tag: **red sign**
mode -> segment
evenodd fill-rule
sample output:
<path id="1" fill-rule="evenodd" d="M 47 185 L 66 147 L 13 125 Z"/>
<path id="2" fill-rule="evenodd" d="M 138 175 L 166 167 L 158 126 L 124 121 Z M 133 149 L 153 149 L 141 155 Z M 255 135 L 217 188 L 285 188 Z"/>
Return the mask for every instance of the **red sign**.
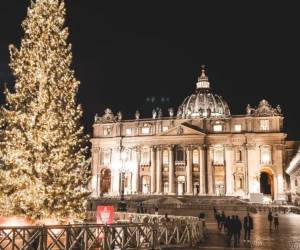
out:
<path id="1" fill-rule="evenodd" d="M 114 223 L 114 207 L 112 206 L 97 206 L 96 220 L 97 224 L 110 224 Z"/>

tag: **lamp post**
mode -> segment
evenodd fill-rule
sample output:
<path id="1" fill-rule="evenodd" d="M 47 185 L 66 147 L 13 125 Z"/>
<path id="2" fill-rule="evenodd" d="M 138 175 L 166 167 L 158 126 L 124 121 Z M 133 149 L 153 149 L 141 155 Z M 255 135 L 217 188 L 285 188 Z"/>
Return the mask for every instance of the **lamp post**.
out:
<path id="1" fill-rule="evenodd" d="M 127 205 L 124 198 L 125 179 L 125 173 L 129 172 L 130 170 L 130 169 L 127 163 L 128 163 L 128 152 L 122 146 L 120 153 L 120 158 L 119 171 L 121 174 L 121 195 L 120 200 L 118 203 L 117 211 L 124 212 L 128 211 L 127 210 Z"/>

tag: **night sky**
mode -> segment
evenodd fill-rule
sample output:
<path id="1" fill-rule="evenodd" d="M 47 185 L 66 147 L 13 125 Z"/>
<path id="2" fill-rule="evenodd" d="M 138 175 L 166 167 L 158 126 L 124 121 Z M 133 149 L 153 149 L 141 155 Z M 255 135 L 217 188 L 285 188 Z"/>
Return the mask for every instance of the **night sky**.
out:
<path id="1" fill-rule="evenodd" d="M 202 1 L 118 1 L 81 0 L 68 0 L 67 5 L 67 25 L 70 31 L 70 41 L 73 45 L 74 65 L 76 76 L 81 82 L 78 98 L 84 109 L 84 126 L 90 134 L 95 113 L 101 115 L 106 107 L 110 107 L 115 112 L 122 110 L 126 117 L 132 118 L 136 109 L 141 109 L 141 117 L 151 117 L 151 112 L 147 110 L 146 99 L 155 95 L 157 101 L 164 97 L 168 106 L 176 107 L 195 90 L 195 84 L 202 64 L 206 65 L 209 78 L 214 92 L 223 96 L 229 104 L 232 114 L 245 114 L 245 108 L 248 103 L 256 107 L 261 99 L 265 98 L 274 106 L 281 105 L 285 118 L 285 130 L 291 139 L 300 139 L 299 94 L 300 43 L 299 39 L 300 23 L 299 8 L 282 2 L 277 5 L 272 1 L 243 2 L 239 1 L 210 1 L 210 5 Z M 1 0 L 0 11 L 0 75 L 1 91 L 5 81 L 13 89 L 13 81 L 8 66 L 9 61 L 8 48 L 9 43 L 19 44 L 23 33 L 20 25 L 25 16 L 29 0 Z"/>

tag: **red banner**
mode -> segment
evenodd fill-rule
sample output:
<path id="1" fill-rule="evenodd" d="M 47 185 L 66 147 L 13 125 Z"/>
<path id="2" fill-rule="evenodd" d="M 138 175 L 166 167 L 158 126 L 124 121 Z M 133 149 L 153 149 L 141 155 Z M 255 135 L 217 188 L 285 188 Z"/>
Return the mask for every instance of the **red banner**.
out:
<path id="1" fill-rule="evenodd" d="M 114 207 L 112 206 L 103 206 L 99 205 L 101 206 L 97 206 L 97 210 L 96 219 L 97 224 L 110 224 L 114 223 Z"/>

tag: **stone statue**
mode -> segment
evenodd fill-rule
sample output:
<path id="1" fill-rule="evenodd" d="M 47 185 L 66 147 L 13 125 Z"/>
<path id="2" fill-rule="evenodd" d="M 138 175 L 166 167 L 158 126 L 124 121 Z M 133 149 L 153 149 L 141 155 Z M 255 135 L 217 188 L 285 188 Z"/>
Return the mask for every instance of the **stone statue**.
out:
<path id="1" fill-rule="evenodd" d="M 280 106 L 281 105 L 277 105 L 276 109 L 279 115 L 283 114 L 282 113 L 282 110 Z"/>
<path id="2" fill-rule="evenodd" d="M 94 118 L 94 120 L 96 123 L 98 119 L 98 115 L 97 112 Z"/>
<path id="3" fill-rule="evenodd" d="M 157 115 L 157 112 L 154 108 L 152 111 L 152 118 L 155 119 L 156 119 Z"/>
<path id="4" fill-rule="evenodd" d="M 175 116 L 174 115 L 174 109 L 172 107 L 168 109 L 169 115 L 171 117 Z"/>
<path id="5" fill-rule="evenodd" d="M 140 119 L 140 112 L 137 110 L 135 113 L 135 119 L 138 120 Z"/>
<path id="6" fill-rule="evenodd" d="M 246 108 L 246 111 L 247 115 L 251 115 L 252 109 L 249 103 Z"/>
<path id="7" fill-rule="evenodd" d="M 161 118 L 162 116 L 162 109 L 160 107 L 158 110 L 158 118 Z"/>
<path id="8" fill-rule="evenodd" d="M 118 112 L 117 113 L 117 117 L 118 121 L 121 121 L 122 119 L 122 112 L 120 111 Z"/>

